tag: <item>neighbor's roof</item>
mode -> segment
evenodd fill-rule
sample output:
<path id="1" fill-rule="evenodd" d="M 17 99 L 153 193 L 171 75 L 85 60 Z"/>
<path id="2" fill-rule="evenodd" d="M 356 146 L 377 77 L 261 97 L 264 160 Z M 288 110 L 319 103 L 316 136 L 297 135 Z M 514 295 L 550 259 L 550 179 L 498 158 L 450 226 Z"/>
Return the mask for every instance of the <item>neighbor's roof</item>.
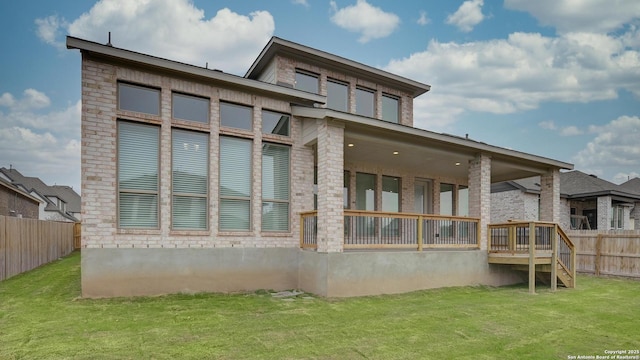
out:
<path id="1" fill-rule="evenodd" d="M 383 84 L 393 88 L 404 90 L 416 97 L 430 90 L 430 85 L 424 84 L 389 72 L 310 47 L 276 37 L 272 37 L 245 75 L 246 78 L 252 79 L 256 79 L 269 64 L 276 54 L 281 54 L 298 59 L 301 59 L 307 63 L 329 69 L 336 69 L 349 74 L 353 74 L 359 77 L 370 79 L 376 83 Z"/>
<path id="2" fill-rule="evenodd" d="M 640 178 L 636 177 L 636 178 L 631 179 L 626 182 L 621 184 L 620 187 L 626 190 L 631 192 L 640 194 Z"/>
<path id="3" fill-rule="evenodd" d="M 206 81 L 211 81 L 225 84 L 232 87 L 242 88 L 247 91 L 262 93 L 268 93 L 272 96 L 284 97 L 298 103 L 309 105 L 326 102 L 326 97 L 286 87 L 254 80 L 230 74 L 217 70 L 200 67 L 162 58 L 140 53 L 69 36 L 67 36 L 66 44 L 68 49 L 77 49 L 109 60 L 136 64 L 162 71 L 178 73 L 189 76 L 200 78 Z"/>
<path id="4" fill-rule="evenodd" d="M 18 187 L 12 184 L 6 180 L 2 178 L 0 178 L 0 186 L 4 187 L 38 204 L 41 202 L 41 201 L 30 194 L 22 190 Z"/>

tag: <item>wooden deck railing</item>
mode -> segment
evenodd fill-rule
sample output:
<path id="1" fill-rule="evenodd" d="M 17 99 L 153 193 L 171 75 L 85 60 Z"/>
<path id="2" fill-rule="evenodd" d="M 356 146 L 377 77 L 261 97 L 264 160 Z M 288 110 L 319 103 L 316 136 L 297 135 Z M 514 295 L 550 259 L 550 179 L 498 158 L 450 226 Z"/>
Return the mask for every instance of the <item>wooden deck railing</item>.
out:
<path id="1" fill-rule="evenodd" d="M 355 249 L 414 249 L 421 251 L 426 248 L 479 248 L 480 238 L 480 221 L 476 218 L 405 213 L 344 210 L 344 229 L 343 246 L 344 250 Z M 317 248 L 317 211 L 301 213 L 301 235 L 300 244 L 301 248 Z"/>

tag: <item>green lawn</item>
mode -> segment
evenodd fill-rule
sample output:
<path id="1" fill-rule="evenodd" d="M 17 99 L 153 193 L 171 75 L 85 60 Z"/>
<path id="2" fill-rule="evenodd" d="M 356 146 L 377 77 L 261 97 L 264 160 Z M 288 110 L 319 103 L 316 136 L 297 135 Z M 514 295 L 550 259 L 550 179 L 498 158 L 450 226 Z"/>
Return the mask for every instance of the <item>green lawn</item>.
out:
<path id="1" fill-rule="evenodd" d="M 208 358 L 241 359 L 265 358 L 276 359 L 455 359 L 567 359 L 569 355 L 604 355 L 604 350 L 631 350 L 640 348 L 640 281 L 579 276 L 577 289 L 560 289 L 554 293 L 539 285 L 537 295 L 528 294 L 526 286 L 496 288 L 486 287 L 447 288 L 397 295 L 343 299 L 326 299 L 302 295 L 286 300 L 273 298 L 268 292 L 228 295 L 208 294 L 90 300 L 80 298 L 79 252 L 68 257 L 0 283 L 0 359 L 141 359 Z"/>

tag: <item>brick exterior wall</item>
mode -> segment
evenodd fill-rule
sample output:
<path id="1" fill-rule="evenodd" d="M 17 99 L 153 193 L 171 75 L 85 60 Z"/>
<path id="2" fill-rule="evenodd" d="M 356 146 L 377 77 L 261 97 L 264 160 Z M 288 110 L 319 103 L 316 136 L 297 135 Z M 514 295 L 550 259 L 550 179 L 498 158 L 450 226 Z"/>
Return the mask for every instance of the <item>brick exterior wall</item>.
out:
<path id="1" fill-rule="evenodd" d="M 540 198 L 540 220 L 560 223 L 560 177 L 559 170 L 553 170 L 541 175 L 540 180 L 541 189 Z"/>
<path id="2" fill-rule="evenodd" d="M 611 208 L 611 197 L 607 196 L 597 197 L 597 230 L 610 230 Z"/>
<path id="3" fill-rule="evenodd" d="M 20 216 L 24 218 L 38 219 L 39 215 L 39 203 L 20 194 L 4 186 L 0 185 L 0 216 Z"/>
<path id="4" fill-rule="evenodd" d="M 297 247 L 299 240 L 299 224 L 297 213 L 313 209 L 313 150 L 301 144 L 301 119 L 291 118 L 291 137 L 287 138 L 276 135 L 262 135 L 261 123 L 262 108 L 290 114 L 290 104 L 284 101 L 175 78 L 169 75 L 156 73 L 106 64 L 83 55 L 82 68 L 82 187 L 83 247 L 96 248 L 163 248 L 266 247 Z M 132 229 L 117 229 L 117 119 L 128 120 L 160 126 L 160 159 L 159 228 L 150 230 Z M 201 231 L 172 230 L 170 225 L 171 217 L 171 128 L 178 128 L 206 132 L 210 134 L 209 181 L 209 229 Z M 223 233 L 218 231 L 218 190 L 219 177 L 218 168 L 219 138 L 220 134 L 244 137 L 253 139 L 252 229 L 247 232 Z M 261 198 L 261 162 L 263 141 L 291 145 L 290 231 L 282 233 L 261 232 L 262 203 Z M 118 110 L 117 105 L 117 81 L 123 81 L 161 88 L 161 114 L 157 116 Z M 210 98 L 210 124 L 201 124 L 171 119 L 171 91 L 176 91 Z M 252 131 L 237 131 L 219 128 L 219 100 L 251 106 L 253 110 L 254 127 Z"/>
<path id="5" fill-rule="evenodd" d="M 512 220 L 527 220 L 525 214 L 525 198 L 527 194 L 519 190 L 514 190 L 512 191 L 507 191 L 491 194 L 491 223 L 503 223 Z"/>
<path id="6" fill-rule="evenodd" d="M 487 226 L 491 221 L 491 157 L 480 153 L 477 157 L 469 162 L 469 216 L 480 218 L 481 234 L 480 249 L 487 250 Z"/>
<path id="7" fill-rule="evenodd" d="M 327 79 L 335 79 L 349 84 L 348 106 L 348 110 L 351 114 L 356 112 L 356 106 L 355 99 L 356 87 L 359 86 L 375 91 L 375 103 L 374 116 L 377 120 L 382 118 L 382 97 L 383 93 L 392 95 L 399 98 L 399 123 L 408 126 L 413 126 L 413 98 L 411 94 L 394 89 L 360 78 L 355 77 L 349 74 L 329 70 L 322 68 L 279 55 L 272 60 L 277 62 L 276 71 L 276 83 L 289 85 L 294 88 L 295 78 L 295 70 L 299 69 L 311 72 L 319 75 L 320 81 L 319 91 L 321 95 L 327 95 Z"/>
<path id="8" fill-rule="evenodd" d="M 317 120 L 318 126 L 318 136 L 317 140 L 318 156 L 318 243 L 317 252 L 341 252 L 343 248 L 344 227 L 343 206 L 343 160 L 344 126 L 340 124 L 334 124 L 326 120 Z"/>

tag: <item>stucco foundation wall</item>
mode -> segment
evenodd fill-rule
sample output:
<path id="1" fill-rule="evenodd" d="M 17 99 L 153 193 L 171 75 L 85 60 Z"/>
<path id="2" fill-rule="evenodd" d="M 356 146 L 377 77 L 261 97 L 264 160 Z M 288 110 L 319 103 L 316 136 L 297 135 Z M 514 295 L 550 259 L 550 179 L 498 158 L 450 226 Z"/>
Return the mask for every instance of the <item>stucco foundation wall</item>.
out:
<path id="1" fill-rule="evenodd" d="M 321 272 L 326 271 L 326 292 L 321 292 L 322 286 L 316 286 L 317 292 L 305 288 L 301 276 L 301 288 L 328 297 L 345 297 L 400 293 L 433 288 L 456 286 L 483 285 L 498 286 L 519 283 L 524 281 L 519 274 L 504 267 L 489 265 L 486 251 L 478 250 L 468 251 L 439 251 L 411 252 L 399 251 L 377 252 L 371 251 L 332 253 L 310 253 L 304 255 L 309 259 L 313 259 L 315 264 L 321 264 Z"/>
<path id="2" fill-rule="evenodd" d="M 83 297 L 106 297 L 155 295 L 171 293 L 225 292 L 251 291 L 261 289 L 281 290 L 298 288 L 298 255 L 300 250 L 296 248 L 267 248 L 171 249 L 107 249 L 83 248 L 81 264 L 82 290 Z"/>

